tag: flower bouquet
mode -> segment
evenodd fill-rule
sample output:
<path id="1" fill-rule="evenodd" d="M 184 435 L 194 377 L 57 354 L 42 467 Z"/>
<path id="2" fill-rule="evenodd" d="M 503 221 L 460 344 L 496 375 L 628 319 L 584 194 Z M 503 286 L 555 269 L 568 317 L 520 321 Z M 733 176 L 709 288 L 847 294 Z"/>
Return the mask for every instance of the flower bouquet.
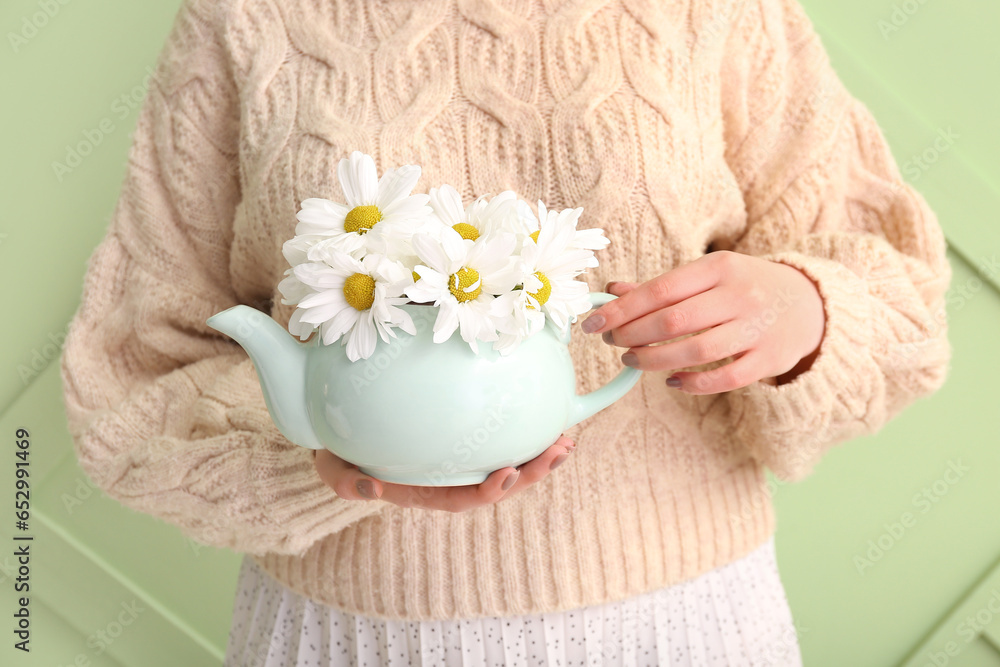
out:
<path id="1" fill-rule="evenodd" d="M 298 305 L 289 322 L 289 331 L 304 340 L 318 329 L 325 345 L 341 340 L 351 361 L 369 358 L 375 350 L 377 337 L 388 343 L 397 328 L 411 335 L 416 334 L 412 318 L 398 306 L 407 303 L 431 304 L 438 309 L 433 328 L 435 344 L 446 341 L 457 331 L 475 353 L 480 342 L 491 343 L 500 354 L 509 355 L 522 340 L 539 332 L 548 318 L 560 330 L 591 307 L 586 284 L 574 279 L 597 262 L 593 252 L 609 244 L 601 229 L 577 230 L 581 208 L 552 211 L 539 201 L 537 219 L 527 204 L 509 190 L 489 199 L 483 195 L 465 206 L 454 186 L 433 187 L 428 195 L 410 194 L 421 173 L 413 164 L 389 171 L 378 180 L 373 158 L 357 151 L 339 163 L 338 176 L 347 204 L 316 198 L 303 200 L 294 237 L 283 245 L 283 254 L 291 266 L 278 287 L 285 303 Z"/>
<path id="2" fill-rule="evenodd" d="M 409 165 L 377 175 L 373 158 L 356 151 L 339 163 L 337 173 L 346 204 L 318 198 L 305 199 L 298 213 L 295 234 L 281 249 L 290 266 L 278 286 L 284 305 L 295 305 L 287 331 L 261 312 L 240 305 L 211 317 L 208 324 L 234 338 L 247 350 L 255 364 L 269 411 L 280 431 L 294 443 L 315 449 L 327 448 L 371 476 L 395 483 L 438 486 L 481 483 L 493 470 L 533 459 L 568 428 L 613 403 L 634 385 L 641 372 L 628 367 L 604 387 L 583 396 L 575 395 L 575 374 L 568 350 L 570 324 L 582 313 L 614 297 L 590 292 L 578 276 L 598 264 L 594 252 L 610 243 L 600 229 L 577 229 L 582 209 L 550 210 L 540 201 L 536 213 L 512 191 L 464 202 L 455 188 L 445 184 L 424 194 L 410 194 L 420 176 L 420 167 Z"/>

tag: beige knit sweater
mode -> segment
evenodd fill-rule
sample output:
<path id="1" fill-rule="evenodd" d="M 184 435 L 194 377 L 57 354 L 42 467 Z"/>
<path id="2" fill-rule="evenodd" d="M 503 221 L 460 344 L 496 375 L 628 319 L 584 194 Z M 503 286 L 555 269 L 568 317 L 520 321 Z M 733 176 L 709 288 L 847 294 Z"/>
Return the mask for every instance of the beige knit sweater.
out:
<path id="1" fill-rule="evenodd" d="M 201 542 L 250 553 L 269 573 L 301 594 L 350 612 L 389 618 L 428 619 L 535 613 L 603 603 L 680 582 L 740 557 L 764 542 L 776 528 L 763 467 L 790 481 L 806 476 L 830 445 L 877 430 L 909 404 L 942 386 L 949 362 L 943 297 L 950 278 L 942 232 L 923 198 L 903 182 L 874 118 L 839 82 L 803 9 L 788 0 L 186 0 L 168 40 L 137 126 L 123 187 L 107 236 L 92 257 L 62 363 L 67 413 L 80 464 L 94 482 L 124 505 L 163 518 Z M 550 477 L 499 503 L 463 513 L 403 509 L 384 501 L 343 501 L 319 479 L 309 451 L 284 440 L 269 418 L 253 367 L 242 349 L 204 324 L 207 317 L 240 302 L 257 306 L 285 325 L 293 307 L 281 305 L 275 288 L 287 266 L 279 248 L 293 233 L 300 201 L 310 197 L 340 198 L 334 166 L 353 149 L 373 154 L 380 170 L 411 163 L 424 168 L 416 192 L 449 182 L 467 197 L 510 189 L 555 207 L 585 207 L 583 226 L 604 228 L 612 243 L 587 278 L 596 292 L 609 280 L 646 280 L 715 249 L 729 249 L 791 264 L 817 282 L 828 319 L 819 355 L 810 368 L 783 385 L 760 383 L 722 394 L 695 396 L 665 387 L 665 373 L 647 373 L 627 397 L 570 432 L 579 449 Z M 593 390 L 620 369 L 619 350 L 576 331 L 572 351 L 581 392 Z M 782 304 L 780 293 L 754 330 L 763 332 Z"/>

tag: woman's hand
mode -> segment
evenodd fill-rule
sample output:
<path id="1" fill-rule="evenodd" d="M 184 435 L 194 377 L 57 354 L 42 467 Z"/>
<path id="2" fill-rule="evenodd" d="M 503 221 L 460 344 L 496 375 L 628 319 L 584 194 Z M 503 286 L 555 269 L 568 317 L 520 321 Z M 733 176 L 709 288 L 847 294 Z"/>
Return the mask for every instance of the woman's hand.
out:
<path id="1" fill-rule="evenodd" d="M 825 329 L 825 314 L 821 296 L 812 280 L 792 266 L 730 251 L 715 251 L 642 284 L 610 283 L 607 290 L 620 297 L 600 307 L 581 324 L 585 333 L 602 333 L 606 343 L 629 348 L 622 356 L 623 364 L 645 370 L 672 370 L 714 362 L 734 355 L 734 361 L 711 371 L 674 373 L 667 381 L 668 385 L 698 395 L 734 390 L 760 380 L 773 384 L 786 382 L 809 367 L 817 354 Z M 700 331 L 680 341 L 652 345 Z"/>
<path id="2" fill-rule="evenodd" d="M 326 449 L 314 450 L 315 467 L 320 476 L 341 498 L 352 500 L 381 499 L 403 507 L 416 507 L 457 512 L 467 511 L 484 505 L 496 503 L 541 480 L 565 460 L 576 446 L 569 438 L 562 436 L 540 455 L 516 468 L 508 467 L 493 471 L 482 484 L 450 487 L 415 486 L 383 482 L 360 473 L 358 467 L 345 461 Z"/>

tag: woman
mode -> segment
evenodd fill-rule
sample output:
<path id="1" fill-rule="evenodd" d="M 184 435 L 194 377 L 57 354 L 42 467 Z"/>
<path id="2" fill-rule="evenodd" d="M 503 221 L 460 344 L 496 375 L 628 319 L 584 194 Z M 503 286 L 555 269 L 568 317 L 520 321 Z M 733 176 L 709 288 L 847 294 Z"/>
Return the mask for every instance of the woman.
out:
<path id="1" fill-rule="evenodd" d="M 834 443 L 877 430 L 906 406 L 942 386 L 950 353 L 940 315 L 950 274 L 942 232 L 923 198 L 902 181 L 876 121 L 840 84 L 806 15 L 794 0 L 590 1 L 507 0 L 241 1 L 186 0 L 169 38 L 137 127 L 127 177 L 107 237 L 95 253 L 62 359 L 67 409 L 81 465 L 99 486 L 128 506 L 172 521 L 198 540 L 244 553 L 226 664 L 799 664 L 795 632 L 774 560 L 774 518 L 763 469 L 789 480 L 803 479 Z M 372 480 L 325 450 L 316 454 L 285 441 L 269 419 L 251 363 L 242 350 L 204 325 L 209 316 L 238 303 L 253 304 L 286 325 L 292 310 L 276 293 L 300 201 L 310 197 L 337 199 L 335 165 L 355 149 L 375 156 L 380 170 L 415 163 L 424 169 L 416 190 L 450 182 L 467 198 L 509 189 L 555 208 L 583 206 L 585 227 L 601 227 L 612 241 L 588 279 L 592 292 L 604 286 L 622 298 L 591 313 L 571 347 L 580 393 L 598 387 L 625 363 L 647 370 L 637 388 L 518 469 L 502 468 L 477 487 L 421 488 Z"/>

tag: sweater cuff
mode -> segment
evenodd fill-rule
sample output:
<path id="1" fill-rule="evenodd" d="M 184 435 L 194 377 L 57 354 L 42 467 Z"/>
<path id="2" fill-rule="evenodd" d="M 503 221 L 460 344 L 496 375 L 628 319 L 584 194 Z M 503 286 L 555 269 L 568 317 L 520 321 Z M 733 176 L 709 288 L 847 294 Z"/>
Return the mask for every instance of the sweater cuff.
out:
<path id="1" fill-rule="evenodd" d="M 764 259 L 792 266 L 814 281 L 822 299 L 826 320 L 824 334 L 812 365 L 785 384 L 774 385 L 757 382 L 730 393 L 731 405 L 735 410 L 738 427 L 755 456 L 782 478 L 791 480 L 800 479 L 810 472 L 828 444 L 825 440 L 830 425 L 840 420 L 851 421 L 862 417 L 867 406 L 859 401 L 859 393 L 853 389 L 860 375 L 873 372 L 870 351 L 872 309 L 865 280 L 839 262 L 791 251 L 758 256 Z"/>
<path id="2" fill-rule="evenodd" d="M 342 530 L 357 521 L 380 512 L 388 506 L 383 500 L 346 500 L 338 496 L 320 477 L 314 466 L 313 451 L 290 442 L 276 431 L 266 431 L 251 455 L 250 466 L 252 484 L 266 514 L 287 536 L 283 546 L 288 552 L 301 555 L 318 540 Z"/>

